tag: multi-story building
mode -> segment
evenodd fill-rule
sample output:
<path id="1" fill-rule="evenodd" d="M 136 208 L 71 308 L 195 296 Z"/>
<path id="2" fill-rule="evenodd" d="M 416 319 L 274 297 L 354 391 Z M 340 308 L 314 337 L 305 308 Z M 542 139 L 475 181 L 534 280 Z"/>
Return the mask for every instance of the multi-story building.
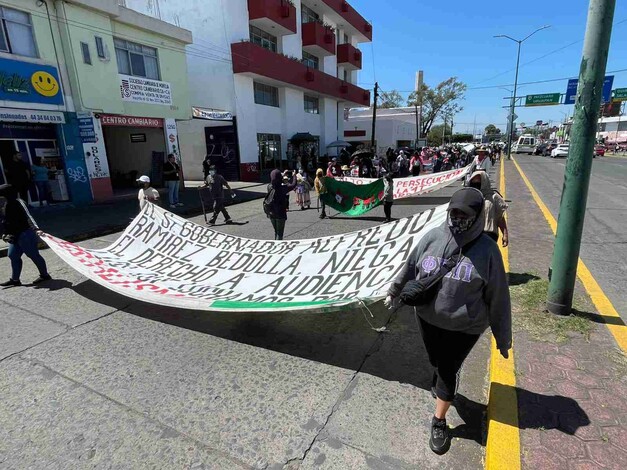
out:
<path id="1" fill-rule="evenodd" d="M 194 120 L 179 126 L 179 138 L 188 176 L 201 177 L 201 162 L 207 154 L 228 178 L 249 181 L 265 180 L 272 169 L 291 167 L 337 151 L 326 146 L 343 137 L 345 108 L 370 105 L 370 93 L 356 85 L 362 59 L 358 44 L 372 40 L 372 27 L 348 2 L 341 0 L 144 0 L 124 0 L 128 7 L 190 29 L 194 36 L 194 44 L 186 48 Z"/>
<path id="2" fill-rule="evenodd" d="M 21 85 L 16 88 L 3 79 L 0 95 L 0 154 L 4 163 L 15 149 L 20 150 L 29 164 L 42 157 L 54 176 L 53 193 L 56 200 L 71 200 L 78 203 L 111 198 L 115 189 L 134 186 L 137 175 L 147 174 L 159 181 L 165 153 L 178 152 L 177 121 L 191 119 L 185 47 L 193 41 L 189 31 L 121 6 L 118 0 L 0 0 L 1 32 L 0 37 L 0 73 Z M 33 188 L 30 196 L 36 198 Z"/>
<path id="3" fill-rule="evenodd" d="M 417 109 L 413 107 L 402 107 L 398 108 L 378 109 L 376 118 L 375 145 L 379 154 L 384 154 L 388 148 L 412 147 L 424 145 L 424 142 L 417 142 Z M 348 119 L 345 123 L 344 140 L 357 147 L 361 146 L 370 147 L 372 132 L 373 108 L 355 108 L 350 110 Z"/>

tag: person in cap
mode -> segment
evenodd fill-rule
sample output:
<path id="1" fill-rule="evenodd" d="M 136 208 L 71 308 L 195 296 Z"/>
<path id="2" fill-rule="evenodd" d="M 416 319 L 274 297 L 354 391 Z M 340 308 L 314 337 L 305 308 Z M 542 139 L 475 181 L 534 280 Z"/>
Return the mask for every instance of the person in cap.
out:
<path id="1" fill-rule="evenodd" d="M 350 177 L 351 175 L 351 169 L 348 165 L 344 165 L 341 167 L 342 173 L 342 175 L 345 177 Z"/>
<path id="2" fill-rule="evenodd" d="M 151 181 L 149 177 L 143 174 L 141 177 L 136 180 L 140 187 L 138 194 L 139 205 L 140 213 L 148 203 L 158 203 L 160 196 L 157 190 L 151 187 Z"/>
<path id="3" fill-rule="evenodd" d="M 225 197 L 224 188 L 232 191 L 228 183 L 224 177 L 219 174 L 215 165 L 210 165 L 209 174 L 205 181 L 205 185 L 209 188 L 213 204 L 213 215 L 209 221 L 209 225 L 215 225 L 215 224 L 220 213 L 222 213 L 225 219 L 225 224 L 233 224 L 232 220 L 225 207 Z"/>
<path id="4" fill-rule="evenodd" d="M 4 230 L 1 238 L 8 244 L 8 254 L 11 264 L 11 276 L 8 281 L 0 283 L 0 287 L 14 287 L 22 285 L 20 279 L 23 265 L 22 258 L 24 254 L 33 261 L 39 272 L 39 277 L 33 281 L 34 285 L 51 279 L 45 261 L 39 252 L 38 245 L 38 237 L 43 234 L 29 212 L 26 203 L 18 197 L 17 190 L 10 185 L 0 185 L 0 198 L 6 201 L 2 209 L 2 214 L 4 221 Z"/>
<path id="5" fill-rule="evenodd" d="M 508 207 L 504 199 L 497 191 L 492 188 L 489 177 L 485 171 L 477 171 L 471 175 L 468 186 L 480 190 L 484 197 L 484 203 L 485 221 L 484 232 L 496 242 L 498 242 L 499 234 L 499 228 L 502 233 L 502 243 L 503 247 L 508 246 L 508 229 L 505 214 Z"/>
<path id="6" fill-rule="evenodd" d="M 456 395 L 460 371 L 463 363 L 483 332 L 490 326 L 500 352 L 507 360 L 512 343 L 510 295 L 507 278 L 500 252 L 496 244 L 484 233 L 484 197 L 478 189 L 464 188 L 455 193 L 450 200 L 446 222 L 426 233 L 409 256 L 402 270 L 390 288 L 385 303 L 389 309 L 396 304 L 398 298 L 407 304 L 414 305 L 419 322 L 420 330 L 429 360 L 434 369 L 431 392 L 436 401 L 434 415 L 431 421 L 430 448 L 437 454 L 447 453 L 451 443 L 451 435 L 446 423 L 446 415 Z"/>

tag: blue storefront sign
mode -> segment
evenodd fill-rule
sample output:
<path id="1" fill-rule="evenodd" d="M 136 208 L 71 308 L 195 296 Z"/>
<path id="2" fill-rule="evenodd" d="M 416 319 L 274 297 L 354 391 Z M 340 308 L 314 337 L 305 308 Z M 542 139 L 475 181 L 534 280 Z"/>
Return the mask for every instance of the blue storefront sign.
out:
<path id="1" fill-rule="evenodd" d="M 79 135 L 82 143 L 93 143 L 97 142 L 95 130 L 93 120 L 91 116 L 89 117 L 79 117 L 78 120 Z"/>
<path id="2" fill-rule="evenodd" d="M 568 105 L 571 104 L 575 104 L 576 97 L 578 85 L 578 79 L 570 79 L 568 83 L 567 89 L 564 101 L 564 104 Z M 606 76 L 603 85 L 603 89 L 602 102 L 607 103 L 611 101 L 611 97 L 613 84 L 614 76 Z"/>
<path id="3" fill-rule="evenodd" d="M 56 105 L 63 105 L 63 98 L 58 71 L 56 67 L 8 59 L 0 58 L 0 100 L 14 101 Z"/>

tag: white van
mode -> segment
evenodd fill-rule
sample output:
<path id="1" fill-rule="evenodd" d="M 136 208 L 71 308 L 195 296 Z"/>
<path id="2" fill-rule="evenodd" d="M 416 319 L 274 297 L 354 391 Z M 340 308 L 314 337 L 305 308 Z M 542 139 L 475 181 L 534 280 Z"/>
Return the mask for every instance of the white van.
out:
<path id="1" fill-rule="evenodd" d="M 531 135 L 524 135 L 519 138 L 517 143 L 513 145 L 512 150 L 513 153 L 527 153 L 530 155 L 532 155 L 535 149 L 536 143 L 536 138 Z"/>

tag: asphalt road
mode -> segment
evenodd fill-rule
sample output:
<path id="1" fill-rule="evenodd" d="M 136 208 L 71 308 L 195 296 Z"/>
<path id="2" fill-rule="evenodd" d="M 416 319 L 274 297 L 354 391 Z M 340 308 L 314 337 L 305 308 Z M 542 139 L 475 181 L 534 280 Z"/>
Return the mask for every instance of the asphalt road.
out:
<path id="1" fill-rule="evenodd" d="M 465 364 L 459 398 L 448 416 L 455 438 L 451 451 L 441 458 L 428 449 L 429 424 L 435 406 L 430 394 L 431 371 L 411 309 L 405 308 L 392 315 L 381 305 L 374 305 L 372 319 L 360 310 L 331 314 L 217 314 L 173 309 L 131 301 L 88 281 L 61 261 L 49 250 L 43 252 L 54 280 L 41 285 L 0 290 L 0 468 L 66 468 L 263 469 L 326 468 L 337 469 L 482 468 L 489 336 L 485 335 Z M 315 210 L 290 212 L 286 230 L 287 239 L 320 237 L 375 226 L 383 222 L 383 211 L 381 207 L 357 220 L 343 217 L 320 220 Z M 250 238 L 270 239 L 274 236 L 259 199 L 228 208 L 234 220 L 245 225 L 219 226 L 218 230 Z M 394 205 L 393 217 L 402 217 L 447 202 L 455 188 L 448 188 L 415 201 Z M 92 248 L 108 246 L 117 234 L 81 243 Z M 24 283 L 37 276 L 30 260 L 25 260 Z M 8 259 L 0 261 L 0 279 L 9 278 Z M 373 332 L 368 322 L 377 327 L 388 324 L 386 333 Z"/>
<path id="2" fill-rule="evenodd" d="M 625 290 L 627 283 L 627 158 L 617 157 L 598 157 L 594 160 L 589 192 L 583 238 L 580 256 L 610 299 L 624 320 L 627 321 L 627 297 Z M 555 159 L 523 155 L 514 156 L 542 199 L 557 220 L 559 213 L 559 207 L 566 163 L 565 159 Z"/>

